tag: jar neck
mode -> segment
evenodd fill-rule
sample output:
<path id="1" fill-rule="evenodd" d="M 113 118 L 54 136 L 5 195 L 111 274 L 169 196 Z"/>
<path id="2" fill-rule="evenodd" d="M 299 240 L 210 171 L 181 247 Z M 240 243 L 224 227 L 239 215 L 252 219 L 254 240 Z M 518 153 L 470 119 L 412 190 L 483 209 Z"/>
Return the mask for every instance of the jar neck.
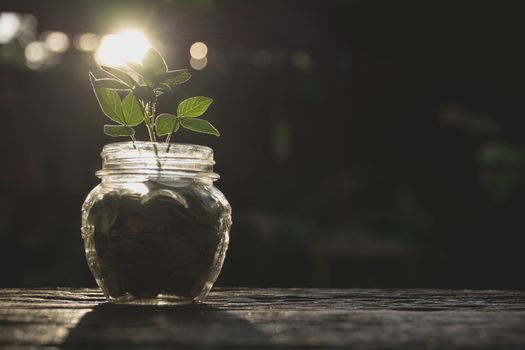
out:
<path id="1" fill-rule="evenodd" d="M 95 174 L 105 182 L 142 182 L 148 180 L 168 182 L 176 181 L 180 179 L 190 179 L 210 183 L 218 179 L 219 175 L 213 172 L 213 150 L 209 147 L 187 144 L 171 144 L 151 142 L 121 142 L 105 145 L 101 154 L 103 161 L 102 169 Z"/>

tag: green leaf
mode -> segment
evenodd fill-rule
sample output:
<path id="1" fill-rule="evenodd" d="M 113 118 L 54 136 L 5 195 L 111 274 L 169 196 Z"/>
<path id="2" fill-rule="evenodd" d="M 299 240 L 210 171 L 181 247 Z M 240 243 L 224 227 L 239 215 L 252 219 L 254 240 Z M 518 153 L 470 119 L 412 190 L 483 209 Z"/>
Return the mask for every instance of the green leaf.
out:
<path id="1" fill-rule="evenodd" d="M 159 87 L 155 88 L 154 91 L 155 95 L 158 96 L 162 95 L 163 93 L 171 91 L 173 89 L 168 85 L 160 82 Z"/>
<path id="2" fill-rule="evenodd" d="M 151 68 L 156 76 L 166 72 L 168 67 L 164 59 L 156 49 L 150 48 L 146 53 L 143 59 L 142 63 L 145 68 Z"/>
<path id="3" fill-rule="evenodd" d="M 148 86 L 137 86 L 133 88 L 134 95 L 135 94 L 140 100 L 148 102 L 152 100 L 154 96 L 154 92 L 152 88 Z"/>
<path id="4" fill-rule="evenodd" d="M 143 74 L 144 76 L 144 67 L 140 64 L 133 62 L 129 61 L 125 61 L 126 65 L 128 65 L 133 71 L 142 76 Z"/>
<path id="5" fill-rule="evenodd" d="M 134 126 L 138 125 L 143 122 L 144 116 L 142 108 L 137 98 L 131 91 L 122 101 L 122 108 L 124 119 L 125 125 L 130 126 Z"/>
<path id="6" fill-rule="evenodd" d="M 188 69 L 180 69 L 176 70 L 171 70 L 159 75 L 159 79 L 162 81 L 171 79 L 175 78 L 179 75 L 183 73 L 187 73 L 188 71 Z"/>
<path id="7" fill-rule="evenodd" d="M 191 79 L 191 74 L 187 72 L 183 72 L 172 78 L 162 81 L 162 83 L 169 85 L 178 85 L 182 84 L 186 82 Z"/>
<path id="8" fill-rule="evenodd" d="M 187 76 L 189 73 L 188 74 L 188 69 L 179 69 L 177 70 L 171 70 L 159 75 L 159 81 L 165 83 L 163 82 L 174 80 L 178 81 L 179 80 L 184 80 L 180 78 Z M 190 76 L 191 78 L 191 73 Z"/>
<path id="9" fill-rule="evenodd" d="M 119 80 L 110 78 L 103 78 L 101 79 L 97 79 L 93 81 L 94 85 L 98 86 L 96 87 L 106 88 L 114 90 L 130 90 L 130 88 L 125 84 Z"/>
<path id="10" fill-rule="evenodd" d="M 94 91 L 100 106 L 104 114 L 111 119 L 119 124 L 123 124 L 122 103 L 120 98 L 118 94 L 114 91 L 107 88 L 97 87 L 94 82 L 95 80 L 94 76 L 90 73 L 90 77 Z"/>
<path id="11" fill-rule="evenodd" d="M 168 135 L 178 130 L 180 126 L 179 120 L 176 115 L 165 113 L 161 113 L 163 114 L 158 115 L 156 119 L 156 130 L 158 136 Z"/>
<path id="12" fill-rule="evenodd" d="M 180 103 L 177 109 L 177 115 L 180 117 L 186 117 L 193 118 L 198 117 L 205 113 L 208 108 L 213 101 L 212 99 L 207 97 L 202 96 L 199 96 L 186 99 Z"/>
<path id="13" fill-rule="evenodd" d="M 165 83 L 161 83 L 160 86 L 160 88 L 158 88 L 164 91 L 171 91 L 172 89 L 173 88 L 169 85 Z"/>
<path id="14" fill-rule="evenodd" d="M 210 123 L 206 121 L 201 119 L 187 118 L 179 118 L 181 125 L 185 128 L 192 131 L 209 134 L 219 137 L 220 135 L 219 131 Z"/>
<path id="15" fill-rule="evenodd" d="M 109 136 L 115 137 L 124 136 L 133 136 L 135 133 L 134 129 L 130 127 L 121 125 L 104 125 L 104 133 Z"/>
<path id="16" fill-rule="evenodd" d="M 152 68 L 150 67 L 145 67 L 144 70 L 144 74 L 142 75 L 145 83 L 149 86 L 152 87 L 156 87 L 158 84 L 158 80 Z"/>
<path id="17" fill-rule="evenodd" d="M 157 78 L 152 67 L 145 67 L 139 64 L 132 62 L 126 61 L 126 64 L 135 72 L 141 76 L 144 81 L 148 86 L 155 87 L 157 83 Z"/>
<path id="18" fill-rule="evenodd" d="M 105 66 L 101 66 L 102 69 L 113 76 L 121 81 L 130 87 L 134 86 L 139 85 L 129 74 L 117 68 Z"/>

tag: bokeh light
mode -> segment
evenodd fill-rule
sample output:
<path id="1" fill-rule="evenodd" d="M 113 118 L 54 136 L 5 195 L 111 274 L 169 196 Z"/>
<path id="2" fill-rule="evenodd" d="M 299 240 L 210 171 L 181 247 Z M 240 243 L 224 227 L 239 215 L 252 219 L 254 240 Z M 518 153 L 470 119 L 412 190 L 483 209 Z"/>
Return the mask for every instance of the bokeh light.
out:
<path id="1" fill-rule="evenodd" d="M 57 32 L 50 32 L 45 38 L 45 42 L 49 50 L 54 52 L 61 53 L 66 52 L 70 45 L 70 42 L 69 38 L 65 33 L 56 31 Z"/>
<path id="2" fill-rule="evenodd" d="M 23 47 L 27 46 L 30 43 L 36 40 L 36 33 L 28 31 L 25 31 L 21 33 L 18 38 L 18 43 Z"/>
<path id="3" fill-rule="evenodd" d="M 93 51 L 97 49 L 99 42 L 97 35 L 96 35 L 92 33 L 82 33 L 84 34 L 77 35 L 74 40 L 73 44 L 74 44 L 75 48 L 81 51 Z"/>
<path id="4" fill-rule="evenodd" d="M 208 52 L 208 47 L 202 42 L 195 42 L 190 48 L 190 53 L 191 57 L 197 60 L 201 60 L 205 58 Z"/>
<path id="5" fill-rule="evenodd" d="M 10 42 L 18 33 L 21 28 L 22 23 L 18 14 L 14 13 L 6 12 L 2 12 L 0 15 L 0 44 L 5 44 Z"/>
<path id="6" fill-rule="evenodd" d="M 196 70 L 200 70 L 204 69 L 207 65 L 208 61 L 206 57 L 205 57 L 202 59 L 196 59 L 192 57 L 190 60 L 190 64 L 192 68 Z"/>
<path id="7" fill-rule="evenodd" d="M 127 30 L 116 34 L 112 34 L 104 36 L 101 41 L 100 45 L 95 55 L 95 59 L 100 65 L 117 66 L 125 66 L 125 61 L 130 61 L 140 63 L 143 57 L 151 45 L 146 37 L 140 31 L 134 30 Z"/>
<path id="8" fill-rule="evenodd" d="M 299 70 L 305 71 L 310 69 L 312 65 L 312 60 L 310 56 L 307 52 L 303 51 L 296 51 L 291 55 L 292 64 Z"/>
<path id="9" fill-rule="evenodd" d="M 270 52 L 266 50 L 262 49 L 255 51 L 252 57 L 252 63 L 253 63 L 255 67 L 262 68 L 268 67 L 272 62 L 272 56 Z"/>
<path id="10" fill-rule="evenodd" d="M 35 16 L 30 14 L 26 14 L 22 15 L 18 15 L 21 21 L 21 24 L 19 32 L 16 36 L 18 37 L 18 43 L 23 47 L 27 46 L 30 43 L 36 40 L 36 34 L 37 26 L 38 22 Z"/>
<path id="11" fill-rule="evenodd" d="M 28 44 L 25 49 L 26 65 L 31 69 L 37 69 L 41 67 L 48 56 L 48 51 L 45 42 L 35 41 Z"/>

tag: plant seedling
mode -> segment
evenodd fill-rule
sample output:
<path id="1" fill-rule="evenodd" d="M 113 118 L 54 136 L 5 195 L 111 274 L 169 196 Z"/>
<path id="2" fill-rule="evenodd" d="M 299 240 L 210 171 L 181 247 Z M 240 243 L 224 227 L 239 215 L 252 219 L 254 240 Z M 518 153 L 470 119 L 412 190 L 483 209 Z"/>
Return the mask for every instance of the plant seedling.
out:
<path id="1" fill-rule="evenodd" d="M 104 125 L 104 134 L 114 137 L 127 136 L 135 141 L 135 132 L 134 128 L 142 123 L 146 125 L 151 142 L 157 142 L 157 137 L 166 136 L 165 142 L 170 142 L 172 134 L 178 131 L 181 127 L 196 132 L 220 136 L 219 131 L 209 122 L 200 118 L 207 110 L 213 101 L 211 98 L 202 96 L 188 98 L 179 103 L 176 114 L 164 113 L 156 114 L 157 101 L 158 97 L 172 90 L 173 87 L 187 82 L 192 76 L 187 69 L 169 70 L 165 60 L 157 50 L 151 47 L 145 55 L 141 64 L 130 62 L 126 62 L 130 69 L 137 74 L 138 80 L 124 70 L 115 67 L 101 66 L 101 69 L 108 73 L 111 77 L 98 79 L 90 72 L 89 77 L 101 109 L 106 116 L 117 124 L 109 125 Z M 125 96 L 122 100 L 119 93 L 123 93 Z"/>

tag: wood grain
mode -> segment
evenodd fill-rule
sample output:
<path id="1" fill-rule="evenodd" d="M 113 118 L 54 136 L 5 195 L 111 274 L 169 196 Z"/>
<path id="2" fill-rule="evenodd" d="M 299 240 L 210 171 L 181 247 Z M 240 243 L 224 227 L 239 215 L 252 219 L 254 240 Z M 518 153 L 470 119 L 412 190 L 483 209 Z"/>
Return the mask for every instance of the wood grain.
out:
<path id="1" fill-rule="evenodd" d="M 94 289 L 0 289 L 0 348 L 11 349 L 69 348 L 92 349 L 274 349 L 394 349 L 525 349 L 525 292 L 513 291 L 432 290 L 308 289 L 214 289 L 202 305 L 130 306 L 107 304 L 99 291 Z"/>

